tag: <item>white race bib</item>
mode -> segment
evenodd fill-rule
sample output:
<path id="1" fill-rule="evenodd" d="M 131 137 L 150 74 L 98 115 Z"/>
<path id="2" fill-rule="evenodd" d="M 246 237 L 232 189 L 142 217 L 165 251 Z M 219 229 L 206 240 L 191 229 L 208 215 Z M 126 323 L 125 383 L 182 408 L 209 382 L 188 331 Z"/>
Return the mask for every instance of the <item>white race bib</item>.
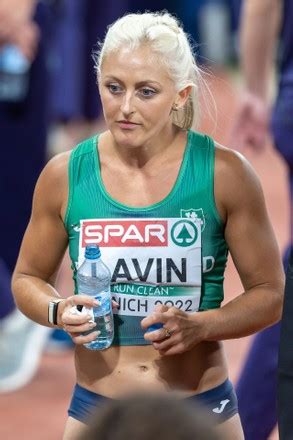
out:
<path id="1" fill-rule="evenodd" d="M 119 314 L 124 315 L 145 316 L 151 313 L 155 305 L 160 303 L 177 307 L 188 312 L 192 312 L 198 310 L 200 300 L 202 267 L 201 258 L 201 222 L 197 219 L 173 218 L 152 219 L 148 218 L 136 219 L 98 219 L 81 221 L 78 268 L 83 261 L 85 245 L 96 244 L 101 248 L 102 260 L 110 269 L 112 276 L 111 292 L 120 305 Z"/>

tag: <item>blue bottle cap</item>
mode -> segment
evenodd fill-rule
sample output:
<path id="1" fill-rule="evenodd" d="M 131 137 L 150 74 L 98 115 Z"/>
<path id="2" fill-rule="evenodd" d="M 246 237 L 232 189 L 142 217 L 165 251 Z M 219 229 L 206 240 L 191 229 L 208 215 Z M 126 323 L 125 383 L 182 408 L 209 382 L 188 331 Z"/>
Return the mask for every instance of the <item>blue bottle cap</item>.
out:
<path id="1" fill-rule="evenodd" d="M 163 327 L 163 323 L 156 323 L 147 328 L 146 332 L 151 332 L 159 329 Z"/>
<path id="2" fill-rule="evenodd" d="M 93 245 L 93 244 L 91 245 L 87 245 L 86 247 L 85 254 L 85 258 L 88 259 L 96 259 L 100 257 L 101 255 L 101 253 L 99 248 L 97 245 Z"/>

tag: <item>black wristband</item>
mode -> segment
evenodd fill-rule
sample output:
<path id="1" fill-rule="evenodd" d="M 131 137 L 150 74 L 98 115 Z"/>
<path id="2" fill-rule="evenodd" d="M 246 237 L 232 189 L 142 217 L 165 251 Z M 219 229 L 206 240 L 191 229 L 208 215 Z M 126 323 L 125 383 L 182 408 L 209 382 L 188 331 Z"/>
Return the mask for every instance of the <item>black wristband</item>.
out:
<path id="1" fill-rule="evenodd" d="M 55 299 L 57 300 L 50 301 L 48 305 L 48 321 L 50 324 L 57 325 L 57 316 L 59 303 L 63 300 L 61 299 Z"/>

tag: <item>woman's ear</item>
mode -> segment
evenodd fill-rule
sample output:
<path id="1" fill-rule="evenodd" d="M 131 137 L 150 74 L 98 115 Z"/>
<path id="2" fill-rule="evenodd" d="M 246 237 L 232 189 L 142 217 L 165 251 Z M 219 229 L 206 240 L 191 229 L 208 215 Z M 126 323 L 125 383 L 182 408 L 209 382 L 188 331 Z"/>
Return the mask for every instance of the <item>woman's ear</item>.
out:
<path id="1" fill-rule="evenodd" d="M 191 85 L 187 86 L 178 92 L 177 95 L 175 102 L 176 109 L 178 110 L 184 107 L 184 106 L 186 102 L 187 101 L 192 89 L 192 86 Z"/>

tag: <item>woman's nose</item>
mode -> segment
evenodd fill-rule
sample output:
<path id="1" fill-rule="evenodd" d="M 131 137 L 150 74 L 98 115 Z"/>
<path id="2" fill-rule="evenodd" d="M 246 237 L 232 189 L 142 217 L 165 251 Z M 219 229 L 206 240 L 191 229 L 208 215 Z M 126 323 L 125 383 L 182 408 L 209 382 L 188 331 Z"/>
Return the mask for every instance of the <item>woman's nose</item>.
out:
<path id="1" fill-rule="evenodd" d="M 134 112 L 133 98 L 132 94 L 126 94 L 123 99 L 121 106 L 121 110 L 123 114 L 128 115 Z"/>

